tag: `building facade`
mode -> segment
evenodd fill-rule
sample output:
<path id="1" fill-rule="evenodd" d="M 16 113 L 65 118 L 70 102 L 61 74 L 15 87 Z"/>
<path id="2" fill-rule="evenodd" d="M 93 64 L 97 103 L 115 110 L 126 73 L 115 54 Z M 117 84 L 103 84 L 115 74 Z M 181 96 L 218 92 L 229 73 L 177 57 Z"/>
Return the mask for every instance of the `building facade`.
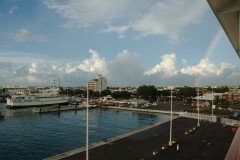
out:
<path id="1" fill-rule="evenodd" d="M 93 91 L 97 91 L 97 86 L 98 80 L 96 79 L 92 79 L 88 81 L 88 89 Z"/>
<path id="2" fill-rule="evenodd" d="M 107 79 L 101 75 L 99 75 L 97 79 L 92 79 L 88 81 L 88 89 L 94 91 L 102 92 L 103 90 L 107 89 Z"/>

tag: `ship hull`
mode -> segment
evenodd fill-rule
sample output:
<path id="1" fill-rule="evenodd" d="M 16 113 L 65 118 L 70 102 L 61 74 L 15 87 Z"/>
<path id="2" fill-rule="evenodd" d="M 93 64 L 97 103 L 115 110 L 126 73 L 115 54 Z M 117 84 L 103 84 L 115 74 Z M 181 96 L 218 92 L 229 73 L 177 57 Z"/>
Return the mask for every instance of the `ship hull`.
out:
<path id="1" fill-rule="evenodd" d="M 33 101 L 25 102 L 27 101 L 23 102 L 14 102 L 10 100 L 7 99 L 6 107 L 9 108 L 18 108 L 33 107 L 46 106 L 50 105 L 54 105 L 59 104 L 59 105 L 63 104 L 67 104 L 69 103 L 68 100 L 64 99 L 60 100 L 56 100 L 40 101 Z"/>

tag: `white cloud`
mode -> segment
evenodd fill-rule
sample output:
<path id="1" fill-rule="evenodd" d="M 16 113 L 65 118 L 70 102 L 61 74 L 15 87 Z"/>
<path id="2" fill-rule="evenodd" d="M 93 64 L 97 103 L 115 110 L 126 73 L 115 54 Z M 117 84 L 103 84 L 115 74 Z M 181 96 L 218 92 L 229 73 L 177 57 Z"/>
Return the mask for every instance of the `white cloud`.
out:
<path id="1" fill-rule="evenodd" d="M 17 77 L 21 78 L 27 76 L 28 75 L 28 71 L 27 67 L 23 66 L 19 66 L 15 69 L 14 74 L 14 76 Z"/>
<path id="2" fill-rule="evenodd" d="M 186 59 L 182 59 L 182 64 L 185 65 L 187 64 L 187 60 Z"/>
<path id="3" fill-rule="evenodd" d="M 141 60 L 141 57 L 135 53 L 131 53 L 131 52 L 127 50 L 124 50 L 117 54 L 117 55 L 113 60 L 109 62 L 109 71 L 108 78 L 112 81 L 110 82 L 115 83 L 120 86 L 125 85 L 139 85 L 143 81 L 143 77 L 144 69 L 143 64 Z"/>
<path id="4" fill-rule="evenodd" d="M 37 34 L 33 34 L 26 29 L 25 28 L 21 28 L 20 30 L 19 28 L 19 31 L 11 36 L 12 39 L 19 42 L 33 41 L 37 42 L 41 42 L 48 41 L 47 37 L 43 35 Z"/>
<path id="5" fill-rule="evenodd" d="M 37 57 L 32 57 L 23 53 L 0 52 L 0 77 L 2 85 L 26 85 L 26 81 L 31 85 L 45 85 L 47 86 L 52 84 L 53 79 L 61 78 L 61 84 L 65 86 L 73 86 L 86 85 L 86 81 L 90 79 L 95 78 L 98 74 L 102 74 L 107 77 L 109 86 L 127 86 L 150 85 L 166 86 L 167 85 L 184 85 L 191 86 L 195 84 L 196 77 L 201 76 L 199 85 L 234 85 L 239 83 L 240 75 L 240 69 L 223 62 L 219 64 L 215 64 L 207 59 L 202 59 L 198 64 L 186 67 L 182 67 L 176 68 L 175 65 L 178 61 L 175 53 L 162 55 L 160 62 L 151 69 L 147 71 L 144 65 L 143 57 L 135 53 L 125 50 L 118 53 L 113 59 L 108 61 L 101 57 L 101 55 L 96 51 L 89 49 L 89 57 L 82 61 L 74 60 L 69 61 L 65 60 L 56 60 L 56 58 L 44 57 L 45 56 Z"/>
<path id="6" fill-rule="evenodd" d="M 33 75 L 28 75 L 27 78 L 26 77 L 28 83 L 32 84 L 40 84 L 44 82 L 42 79 L 37 76 Z M 52 85 L 50 81 L 49 84 L 50 85 Z M 29 85 L 30 84 L 28 84 L 28 85 Z"/>
<path id="7" fill-rule="evenodd" d="M 179 1 L 173 0 L 166 0 L 168 1 L 163 1 L 159 2 L 159 1 L 149 9 L 149 12 L 144 15 L 143 16 L 143 17 L 137 20 L 132 23 L 133 29 L 134 29 L 141 32 L 142 36 L 155 35 L 165 35 L 167 36 L 172 40 L 170 41 L 174 41 L 178 40 L 181 33 L 184 29 L 190 25 L 198 23 L 201 21 L 201 18 L 205 12 L 207 8 L 202 1 L 196 0 L 183 0 Z"/>
<path id="8" fill-rule="evenodd" d="M 77 27 L 84 26 L 86 27 L 94 25 L 94 24 L 109 21 L 122 16 L 122 15 L 126 10 L 131 3 L 127 0 L 116 1 L 108 0 L 71 0 L 64 3 L 54 0 L 45 0 L 44 2 L 49 8 L 54 10 L 68 20 L 65 25 L 65 26 L 70 27 Z"/>
<path id="9" fill-rule="evenodd" d="M 17 6 L 11 6 L 9 9 L 8 14 L 12 15 L 13 14 L 16 12 L 17 9 L 18 11 L 19 7 Z"/>
<path id="10" fill-rule="evenodd" d="M 66 63 L 66 73 L 73 73 L 77 71 L 77 67 L 73 67 L 72 65 L 68 63 L 67 65 Z"/>
<path id="11" fill-rule="evenodd" d="M 129 25 L 125 25 L 113 27 L 114 26 L 109 25 L 107 29 L 106 29 L 101 33 L 107 33 L 116 32 L 117 33 L 119 38 L 124 38 L 125 37 L 124 33 L 128 31 L 130 27 Z"/>
<path id="12" fill-rule="evenodd" d="M 101 74 L 107 74 L 108 72 L 107 63 L 105 59 L 100 57 L 98 53 L 95 51 L 91 49 L 89 51 L 90 55 L 91 53 L 91 58 L 85 60 L 80 64 L 78 65 L 78 69 L 79 69 L 85 72 L 93 72 Z"/>
<path id="13" fill-rule="evenodd" d="M 222 65 L 218 66 L 211 62 L 207 59 L 201 59 L 198 65 L 194 66 L 189 66 L 185 68 L 183 68 L 179 71 L 183 74 L 194 75 L 198 75 L 205 76 L 209 75 L 209 74 L 218 76 L 222 74 L 223 73 L 225 69 L 230 68 L 234 67 L 233 66 L 227 63 L 222 63 L 220 64 Z"/>
<path id="14" fill-rule="evenodd" d="M 101 28 L 104 26 L 106 33 L 113 32 L 118 33 L 118 38 L 123 38 L 126 31 L 131 29 L 136 31 L 140 36 L 159 35 L 163 35 L 169 37 L 169 42 L 174 43 L 182 39 L 181 35 L 184 30 L 190 25 L 196 24 L 200 22 L 204 14 L 207 10 L 207 6 L 205 2 L 198 0 L 183 0 L 179 1 L 173 0 L 165 0 L 161 1 L 153 0 L 146 1 L 142 0 L 119 0 L 115 1 L 109 0 L 71 0 L 63 2 L 55 0 L 45 0 L 44 2 L 47 7 L 55 11 L 67 20 L 63 25 L 65 27 L 92 27 L 92 26 Z M 113 24 L 113 26 L 109 26 L 109 24 Z"/>
<path id="15" fill-rule="evenodd" d="M 37 64 L 36 63 L 32 63 L 29 69 L 29 73 L 32 74 L 33 73 L 37 73 Z"/>
<path id="16" fill-rule="evenodd" d="M 176 55 L 173 53 L 171 54 L 166 54 L 162 56 L 161 57 L 162 62 L 161 60 L 161 62 L 151 69 L 145 72 L 145 75 L 149 75 L 148 76 L 158 73 L 162 73 L 164 77 L 170 77 L 176 75 L 177 71 L 176 70 L 175 63 L 176 59 Z"/>

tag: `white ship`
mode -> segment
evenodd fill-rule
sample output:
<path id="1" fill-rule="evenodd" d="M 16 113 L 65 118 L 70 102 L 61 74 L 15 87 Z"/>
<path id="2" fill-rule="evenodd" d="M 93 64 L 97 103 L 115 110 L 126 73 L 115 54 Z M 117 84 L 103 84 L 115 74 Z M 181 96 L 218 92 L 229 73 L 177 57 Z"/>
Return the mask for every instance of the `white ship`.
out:
<path id="1" fill-rule="evenodd" d="M 33 93 L 31 94 L 30 92 L 26 93 L 20 92 L 22 93 L 15 94 L 8 98 L 7 99 L 6 107 L 13 108 L 17 108 L 33 106 L 53 105 L 56 104 L 64 104 L 68 103 L 68 97 L 63 96 L 59 95 L 59 88 L 53 88 L 55 87 L 47 89 L 41 90 L 40 89 L 37 93 Z"/>

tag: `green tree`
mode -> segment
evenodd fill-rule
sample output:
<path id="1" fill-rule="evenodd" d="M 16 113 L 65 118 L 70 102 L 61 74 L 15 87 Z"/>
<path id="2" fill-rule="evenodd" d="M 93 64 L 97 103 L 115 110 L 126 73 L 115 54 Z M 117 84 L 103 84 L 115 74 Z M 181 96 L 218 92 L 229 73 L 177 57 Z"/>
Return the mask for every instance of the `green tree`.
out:
<path id="1" fill-rule="evenodd" d="M 120 91 L 116 91 L 112 93 L 111 96 L 116 99 L 118 99 L 122 96 L 121 95 Z"/>
<path id="2" fill-rule="evenodd" d="M 112 93 L 111 96 L 116 99 L 121 99 L 119 98 L 123 99 L 127 99 L 131 98 L 131 94 L 127 91 L 120 91 L 122 92 L 118 91 L 116 91 Z"/>
<path id="3" fill-rule="evenodd" d="M 89 90 L 89 94 L 88 92 L 89 96 L 89 98 L 92 98 L 94 96 L 95 92 L 93 90 Z M 85 97 L 87 97 L 87 91 L 85 91 L 84 94 Z"/>
<path id="4" fill-rule="evenodd" d="M 228 100 L 224 99 L 220 99 L 218 105 L 219 107 L 227 109 L 230 105 L 230 102 Z"/>
<path id="5" fill-rule="evenodd" d="M 215 96 L 214 101 L 213 103 L 215 103 L 213 104 L 218 106 L 220 102 L 219 96 L 217 96 L 219 95 Z"/>
<path id="6" fill-rule="evenodd" d="M 163 91 L 159 91 L 157 92 L 159 97 L 169 97 L 171 94 L 170 90 L 161 90 Z"/>
<path id="7" fill-rule="evenodd" d="M 111 91 L 108 89 L 106 89 L 102 91 L 101 94 L 103 96 L 111 95 Z"/>
<path id="8" fill-rule="evenodd" d="M 92 97 L 97 98 L 101 96 L 100 92 L 98 91 L 96 91 L 92 93 Z"/>
<path id="9" fill-rule="evenodd" d="M 229 92 L 229 88 L 227 86 L 223 86 L 225 87 L 221 87 L 215 88 L 212 90 L 216 93 L 222 93 Z"/>
<path id="10" fill-rule="evenodd" d="M 148 86 L 144 85 L 145 86 L 140 86 L 137 90 L 137 95 L 144 99 L 149 100 L 156 100 L 157 98 L 157 91 L 156 87 L 151 85 L 152 86 Z"/>
<path id="11" fill-rule="evenodd" d="M 121 97 L 124 99 L 128 99 L 131 98 L 131 94 L 127 91 L 122 91 L 121 93 Z"/>
<path id="12" fill-rule="evenodd" d="M 185 98 L 196 97 L 196 89 L 195 88 L 187 87 L 183 87 L 185 88 L 181 88 L 177 93 L 177 96 L 180 98 Z"/>

